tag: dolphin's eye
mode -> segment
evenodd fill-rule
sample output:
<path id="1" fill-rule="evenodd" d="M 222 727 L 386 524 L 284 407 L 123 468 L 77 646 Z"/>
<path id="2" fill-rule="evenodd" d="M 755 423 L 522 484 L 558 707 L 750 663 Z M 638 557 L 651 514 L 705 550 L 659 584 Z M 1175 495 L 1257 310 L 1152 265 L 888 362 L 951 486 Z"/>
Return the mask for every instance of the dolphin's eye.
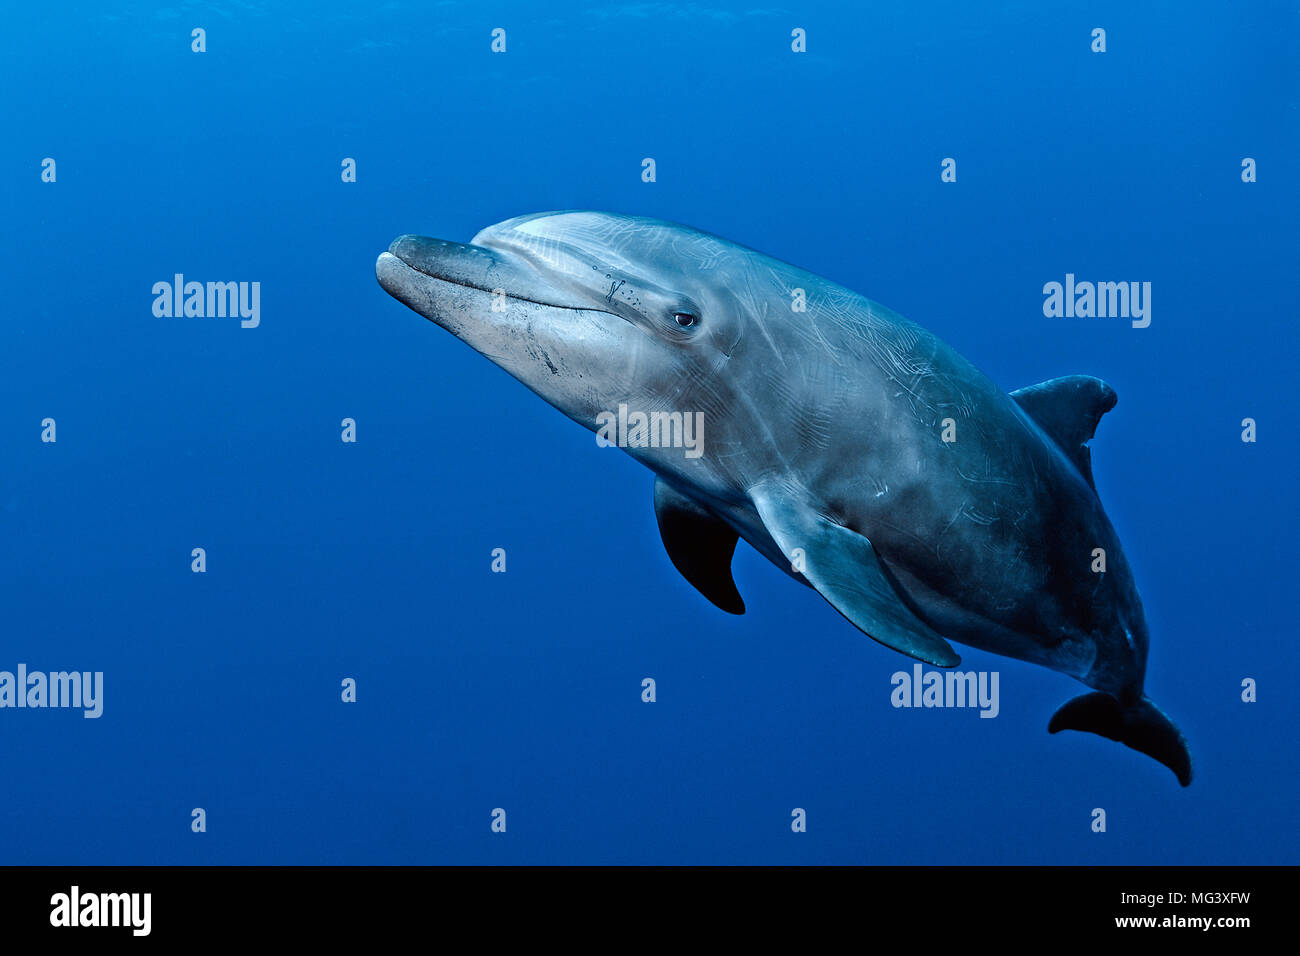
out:
<path id="1" fill-rule="evenodd" d="M 677 324 L 685 329 L 693 326 L 697 323 L 698 319 L 694 314 L 687 312 L 674 312 L 673 317 Z"/>

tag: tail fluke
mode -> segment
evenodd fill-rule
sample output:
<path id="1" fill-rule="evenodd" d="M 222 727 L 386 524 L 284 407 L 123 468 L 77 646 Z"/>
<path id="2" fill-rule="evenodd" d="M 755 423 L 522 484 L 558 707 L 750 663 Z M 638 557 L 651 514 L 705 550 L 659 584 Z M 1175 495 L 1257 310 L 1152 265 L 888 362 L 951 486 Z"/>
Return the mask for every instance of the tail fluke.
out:
<path id="1" fill-rule="evenodd" d="M 1050 733 L 1071 729 L 1090 732 L 1118 741 L 1133 749 L 1151 756 L 1171 769 L 1185 788 L 1192 778 L 1192 763 L 1185 739 L 1180 731 L 1163 712 L 1144 696 L 1135 704 L 1126 708 L 1114 697 L 1107 693 L 1097 692 L 1081 696 L 1067 702 L 1052 717 L 1048 729 Z"/>

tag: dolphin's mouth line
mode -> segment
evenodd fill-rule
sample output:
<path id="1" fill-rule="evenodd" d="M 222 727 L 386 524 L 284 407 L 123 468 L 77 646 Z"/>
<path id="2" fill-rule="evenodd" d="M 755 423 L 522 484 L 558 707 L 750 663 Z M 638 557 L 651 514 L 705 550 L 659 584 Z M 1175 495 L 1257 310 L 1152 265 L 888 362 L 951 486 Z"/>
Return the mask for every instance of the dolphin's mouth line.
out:
<path id="1" fill-rule="evenodd" d="M 492 295 L 503 294 L 505 299 L 537 305 L 547 308 L 569 311 L 580 311 L 606 314 L 616 318 L 623 318 L 615 313 L 582 305 L 566 305 L 509 292 L 500 286 L 489 287 L 489 283 L 479 283 L 466 278 L 440 274 L 434 261 L 425 266 L 412 262 L 389 250 L 381 254 L 381 259 L 385 256 L 390 257 L 412 272 L 446 284 L 487 293 Z M 526 265 L 541 279 L 545 279 L 524 257 L 514 257 L 520 262 Z M 492 247 L 479 247 L 487 250 Z"/>

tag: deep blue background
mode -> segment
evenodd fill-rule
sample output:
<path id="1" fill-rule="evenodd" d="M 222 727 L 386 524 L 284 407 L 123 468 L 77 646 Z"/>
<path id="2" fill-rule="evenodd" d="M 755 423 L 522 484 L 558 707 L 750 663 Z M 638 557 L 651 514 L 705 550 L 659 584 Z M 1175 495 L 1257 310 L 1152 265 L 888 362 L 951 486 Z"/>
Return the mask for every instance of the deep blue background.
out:
<path id="1" fill-rule="evenodd" d="M 746 11 L 721 6 L 390 3 L 373 10 L 334 1 L 288 15 L 278 6 L 202 4 L 105 15 L 101 4 L 12 6 L 0 45 L 3 316 L 0 320 L 0 668 L 104 670 L 106 712 L 0 710 L 0 863 L 302 862 L 1297 863 L 1295 573 L 1297 23 L 1289 4 L 1066 5 L 846 4 Z M 1136 572 L 1153 632 L 1147 690 L 1187 732 L 1199 776 L 1185 792 L 1158 763 L 1092 735 L 1045 733 L 1052 710 L 1084 688 L 1060 674 L 963 648 L 965 667 L 1001 671 L 1001 716 L 891 708 L 889 674 L 910 667 L 742 545 L 735 572 L 750 613 L 734 619 L 709 606 L 671 568 L 654 528 L 650 473 L 555 412 L 494 366 L 385 295 L 373 279 L 373 259 L 400 232 L 460 239 L 511 215 L 556 208 L 589 208 L 678 219 L 839 280 L 932 329 L 1008 389 L 1073 372 L 1103 376 L 1121 396 L 1093 443 L 1097 485 Z M 1065 276 L 1152 281 L 1153 323 L 1043 318 L 1041 286 Z M 173 276 L 262 282 L 262 323 L 153 317 L 150 287 Z M 491 548 L 508 549 L 508 574 L 489 573 Z M 359 680 L 359 702 L 339 702 L 342 677 Z M 1259 680 L 1259 703 L 1239 702 L 1242 678 Z M 341 418 L 358 420 L 358 444 L 339 442 Z M 190 808 L 207 809 L 208 833 L 190 833 Z M 1244 416 L 1259 420 L 1259 443 L 1239 441 Z M 189 572 L 194 546 L 208 549 L 208 574 Z M 208 29 L 208 53 L 190 53 L 192 27 Z M 794 26 L 808 30 L 809 53 L 789 52 Z M 340 182 L 342 157 L 358 159 L 359 182 Z M 1239 181 L 1244 156 L 1259 161 L 1259 183 Z M 58 420 L 58 444 L 38 440 L 43 417 Z M 1108 29 L 1108 53 L 1089 52 L 1094 26 Z M 1091 808 L 1108 810 L 1109 832 L 1090 832 Z M 508 29 L 508 53 L 488 51 L 495 26 Z M 657 678 L 658 703 L 640 702 L 642 677 Z M 958 183 L 939 182 L 945 156 L 958 158 Z M 808 833 L 790 833 L 794 806 L 808 809 Z M 488 831 L 496 806 L 509 810 L 507 834 Z M 44 156 L 58 160 L 58 183 L 39 181 Z M 658 160 L 658 183 L 640 182 L 644 156 Z"/>

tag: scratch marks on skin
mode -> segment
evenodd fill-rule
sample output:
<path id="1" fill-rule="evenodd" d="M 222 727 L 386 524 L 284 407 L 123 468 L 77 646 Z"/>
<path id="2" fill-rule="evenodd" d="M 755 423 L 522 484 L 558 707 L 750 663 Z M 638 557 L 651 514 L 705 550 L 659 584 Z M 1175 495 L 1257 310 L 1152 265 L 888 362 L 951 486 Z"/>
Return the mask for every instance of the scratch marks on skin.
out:
<path id="1" fill-rule="evenodd" d="M 824 407 L 801 404 L 795 404 L 791 424 L 803 448 L 819 450 L 830 448 L 835 431 L 836 423 Z"/>
<path id="2" fill-rule="evenodd" d="M 737 337 L 727 350 L 728 358 L 735 353 L 747 331 L 756 330 L 769 347 L 769 355 L 775 358 L 783 368 L 788 367 L 786 356 L 787 349 L 780 346 L 769 330 L 769 323 L 775 321 L 770 310 L 774 297 L 763 281 L 765 277 L 745 264 L 739 277 L 728 289 L 739 308 L 739 312 L 747 317 L 747 321 L 738 324 Z M 773 288 L 780 286 L 774 273 L 768 270 L 768 277 Z"/>
<path id="3" fill-rule="evenodd" d="M 697 234 L 693 236 L 674 236 L 670 245 L 673 252 L 679 254 L 696 253 L 696 267 L 702 271 L 711 271 L 729 259 L 731 250 L 729 245 L 713 238 Z"/>
<path id="4" fill-rule="evenodd" d="M 983 526 L 988 526 L 993 524 L 1000 519 L 995 516 L 985 515 L 969 505 L 964 505 L 959 514 L 974 523 Z"/>
<path id="5" fill-rule="evenodd" d="M 878 527 L 893 533 L 899 540 L 905 539 L 912 542 L 913 546 L 918 553 L 922 553 L 937 561 L 941 560 L 941 538 L 933 538 L 910 527 L 905 527 L 889 520 L 883 514 L 875 519 Z"/>
<path id="6" fill-rule="evenodd" d="M 957 470 L 959 475 L 963 480 L 974 483 L 987 483 L 998 484 L 1015 487 L 1020 483 L 1012 479 L 1004 478 L 991 475 L 980 476 L 969 474 L 962 470 L 959 465 Z"/>
<path id="7" fill-rule="evenodd" d="M 1105 582 L 1106 572 L 1102 571 L 1095 574 L 1097 580 L 1089 598 L 1095 601 Z"/>
<path id="8" fill-rule="evenodd" d="M 963 501 L 963 505 L 954 513 L 952 517 L 942 529 L 936 539 L 936 552 L 938 548 L 938 543 L 944 539 L 952 528 L 965 512 L 966 503 Z"/>
<path id="9" fill-rule="evenodd" d="M 969 420 L 975 417 L 976 404 L 964 390 L 957 388 L 954 398 L 947 402 L 942 402 L 932 407 L 939 413 L 956 418 Z M 936 382 L 940 380 L 935 374 L 933 367 L 929 367 L 913 383 L 916 388 L 920 388 L 922 379 L 928 376 L 933 378 Z M 947 381 L 946 376 L 943 381 Z"/>
<path id="10" fill-rule="evenodd" d="M 522 345 L 526 354 L 535 361 L 540 359 L 547 367 L 553 375 L 560 376 L 561 372 L 551 358 L 547 349 L 540 341 L 534 323 L 534 317 L 529 316 L 524 322 L 521 328 L 511 332 L 512 336 L 516 336 L 522 339 Z"/>
<path id="11" fill-rule="evenodd" d="M 853 365 L 852 357 L 843 355 L 828 338 L 819 324 L 814 323 L 809 327 L 810 337 L 816 340 L 826 355 L 839 367 L 847 367 Z"/>
<path id="12" fill-rule="evenodd" d="M 937 340 L 918 326 L 872 302 L 845 290 L 826 294 L 824 303 L 818 303 L 816 314 L 825 326 L 812 329 L 809 336 L 817 341 L 843 364 L 850 364 L 854 359 L 866 358 L 900 388 L 895 397 L 906 397 L 917 419 L 924 422 L 937 422 L 941 408 L 953 408 L 947 377 L 937 373 L 935 358 L 941 347 Z M 956 406 L 961 417 L 967 417 L 971 406 L 968 398 L 963 395 Z M 828 339 L 828 334 L 837 332 L 849 341 L 836 349 Z"/>

